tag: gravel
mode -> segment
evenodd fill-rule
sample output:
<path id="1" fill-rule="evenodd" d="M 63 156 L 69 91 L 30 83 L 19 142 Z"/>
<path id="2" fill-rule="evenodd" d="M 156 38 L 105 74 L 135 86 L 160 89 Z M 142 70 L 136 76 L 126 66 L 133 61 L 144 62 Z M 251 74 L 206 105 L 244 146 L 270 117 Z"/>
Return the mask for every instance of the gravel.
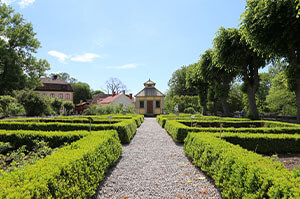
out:
<path id="1" fill-rule="evenodd" d="M 138 130 L 130 145 L 123 145 L 123 153 L 116 166 L 110 169 L 106 175 L 105 179 L 101 183 L 94 197 L 95 199 L 110 198 L 147 198 L 222 198 L 220 192 L 215 186 L 212 180 L 195 167 L 185 155 L 183 150 L 183 146 L 175 143 L 165 130 L 161 128 L 154 118 L 145 118 L 144 122 Z"/>

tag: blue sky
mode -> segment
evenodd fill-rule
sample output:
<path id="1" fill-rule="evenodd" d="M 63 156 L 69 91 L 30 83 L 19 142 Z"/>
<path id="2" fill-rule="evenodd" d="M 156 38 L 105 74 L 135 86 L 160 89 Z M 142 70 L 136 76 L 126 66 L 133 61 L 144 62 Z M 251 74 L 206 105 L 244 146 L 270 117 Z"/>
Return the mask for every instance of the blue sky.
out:
<path id="1" fill-rule="evenodd" d="M 106 80 L 112 77 L 119 78 L 134 95 L 144 88 L 143 83 L 150 78 L 157 83 L 156 87 L 164 93 L 168 88 L 168 81 L 174 71 L 184 65 L 188 65 L 198 61 L 201 54 L 207 49 L 212 47 L 212 41 L 218 28 L 222 26 L 226 28 L 238 26 L 240 17 L 244 10 L 245 1 L 241 0 L 159 0 L 146 1 L 140 0 L 115 0 L 111 1 L 93 0 L 80 1 L 76 0 L 6 0 L 17 12 L 22 14 L 27 21 L 32 23 L 38 39 L 41 43 L 42 47 L 38 50 L 37 57 L 47 59 L 51 66 L 50 72 L 66 72 L 80 81 L 88 83 L 92 89 L 104 89 Z"/>

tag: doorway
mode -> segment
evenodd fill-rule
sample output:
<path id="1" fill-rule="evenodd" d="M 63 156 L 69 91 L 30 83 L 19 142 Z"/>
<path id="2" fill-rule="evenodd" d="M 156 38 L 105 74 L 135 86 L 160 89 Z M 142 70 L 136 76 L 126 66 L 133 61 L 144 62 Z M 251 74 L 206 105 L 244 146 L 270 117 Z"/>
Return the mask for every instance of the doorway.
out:
<path id="1" fill-rule="evenodd" d="M 147 114 L 153 114 L 153 101 L 147 101 Z"/>

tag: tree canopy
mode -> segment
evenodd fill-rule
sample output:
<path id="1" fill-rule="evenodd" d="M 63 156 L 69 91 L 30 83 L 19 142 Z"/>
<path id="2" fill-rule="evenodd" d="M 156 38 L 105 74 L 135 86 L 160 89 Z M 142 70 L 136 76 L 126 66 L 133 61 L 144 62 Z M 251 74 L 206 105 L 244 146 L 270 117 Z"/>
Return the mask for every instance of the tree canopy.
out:
<path id="1" fill-rule="evenodd" d="M 79 82 L 75 83 L 73 83 L 71 84 L 74 91 L 73 96 L 73 100 L 75 104 L 76 104 L 80 103 L 81 99 L 83 101 L 87 101 L 87 100 L 92 98 L 92 95 L 90 87 L 87 83 Z"/>
<path id="2" fill-rule="evenodd" d="M 45 60 L 38 60 L 32 55 L 38 51 L 36 50 L 40 47 L 40 43 L 35 36 L 37 35 L 33 30 L 32 24 L 25 21 L 21 14 L 15 13 L 13 9 L 5 4 L 0 3 L 0 55 L 1 53 L 0 62 L 0 95 L 6 94 L 10 94 L 14 90 L 18 90 L 26 88 L 34 88 L 36 86 L 41 84 L 40 77 L 44 75 L 44 72 L 50 68 L 48 62 Z"/>
<path id="3" fill-rule="evenodd" d="M 255 50 L 261 54 L 264 54 L 272 59 L 279 59 L 284 58 L 288 62 L 288 66 L 285 71 L 287 75 L 289 86 L 296 94 L 297 102 L 297 117 L 300 122 L 300 57 L 299 53 L 300 43 L 300 21 L 297 17 L 298 12 L 297 9 L 298 2 L 294 0 L 280 0 L 276 1 L 270 0 L 246 0 L 246 9 L 242 16 L 241 29 L 243 34 L 246 39 Z"/>
<path id="4" fill-rule="evenodd" d="M 242 36 L 239 30 L 232 28 L 226 29 L 221 27 L 218 31 L 216 37 L 214 41 L 215 56 L 218 61 L 218 67 L 223 68 L 227 71 L 231 73 L 235 73 L 235 72 L 241 76 L 243 81 L 243 91 L 248 95 L 249 111 L 249 116 L 255 119 L 259 118 L 259 114 L 257 108 L 255 100 L 255 94 L 258 88 L 259 84 L 259 80 L 258 69 L 265 66 L 265 59 L 252 50 L 251 47 Z"/>

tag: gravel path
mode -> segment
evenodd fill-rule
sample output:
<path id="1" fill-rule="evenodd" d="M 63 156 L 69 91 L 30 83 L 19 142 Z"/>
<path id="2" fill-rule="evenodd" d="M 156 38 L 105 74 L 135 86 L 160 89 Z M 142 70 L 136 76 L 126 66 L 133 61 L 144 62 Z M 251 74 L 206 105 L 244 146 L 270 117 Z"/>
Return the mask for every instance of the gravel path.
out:
<path id="1" fill-rule="evenodd" d="M 211 180 L 198 169 L 192 165 L 184 153 L 182 145 L 176 145 L 164 129 L 161 128 L 154 118 L 145 118 L 144 122 L 138 130 L 131 144 L 123 146 L 123 153 L 117 165 L 110 170 L 101 184 L 94 198 L 98 199 L 107 198 L 141 198 L 145 199 L 152 198 L 200 198 L 221 198 L 220 193 Z"/>

